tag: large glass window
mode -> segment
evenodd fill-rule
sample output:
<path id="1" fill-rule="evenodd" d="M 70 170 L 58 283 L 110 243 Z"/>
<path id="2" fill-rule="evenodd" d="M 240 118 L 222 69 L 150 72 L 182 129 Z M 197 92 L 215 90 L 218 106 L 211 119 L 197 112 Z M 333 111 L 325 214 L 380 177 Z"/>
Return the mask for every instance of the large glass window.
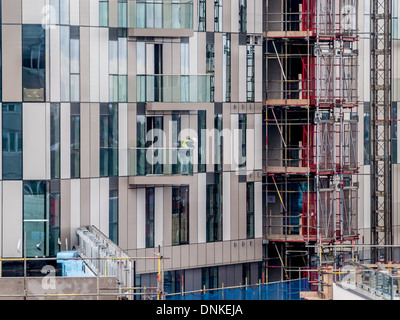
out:
<path id="1" fill-rule="evenodd" d="M 126 29 L 116 29 L 110 28 L 109 37 L 109 97 L 110 101 L 115 102 L 127 102 L 127 33 Z"/>
<path id="2" fill-rule="evenodd" d="M 71 149 L 71 178 L 80 178 L 80 104 L 71 104 L 71 113 L 70 126 L 71 134 L 70 139 L 71 139 L 70 143 Z"/>
<path id="3" fill-rule="evenodd" d="M 110 190 L 109 195 L 109 236 L 110 240 L 117 244 L 118 244 L 118 190 Z"/>
<path id="4" fill-rule="evenodd" d="M 111 104 L 100 104 L 100 176 L 104 177 L 111 176 L 118 176 L 118 104 L 109 103 Z"/>
<path id="5" fill-rule="evenodd" d="M 30 25 L 24 24 L 22 27 L 22 73 L 23 97 L 23 101 L 45 101 L 45 29 L 40 25 Z"/>
<path id="6" fill-rule="evenodd" d="M 398 115 L 397 102 L 395 102 L 394 104 L 393 102 L 392 115 L 392 119 L 396 120 L 392 122 L 392 162 L 394 163 L 398 163 L 398 133 L 397 135 L 398 121 L 397 123 Z"/>
<path id="7" fill-rule="evenodd" d="M 189 243 L 189 186 L 181 186 L 179 187 L 173 187 L 172 190 L 172 245 L 180 245 Z"/>
<path id="8" fill-rule="evenodd" d="M 2 106 L 2 168 L 3 180 L 18 180 L 22 179 L 22 104 L 4 104 Z"/>
<path id="9" fill-rule="evenodd" d="M 223 15 L 222 0 L 214 0 L 214 26 L 215 32 L 221 32 L 222 30 L 222 19 Z"/>
<path id="10" fill-rule="evenodd" d="M 239 32 L 247 32 L 247 0 L 239 0 Z"/>
<path id="11" fill-rule="evenodd" d="M 179 114 L 173 114 L 172 117 L 172 148 L 173 148 L 170 153 L 171 154 L 172 166 L 172 174 L 179 174 L 181 171 L 181 165 L 178 152 L 181 145 L 179 135 L 181 131 L 181 115 Z"/>
<path id="12" fill-rule="evenodd" d="M 224 34 L 223 39 L 223 76 L 224 80 L 223 85 L 224 101 L 229 102 L 231 101 L 231 34 Z"/>
<path id="13" fill-rule="evenodd" d="M 76 102 L 80 101 L 80 31 L 79 27 L 75 26 L 71 26 L 70 29 L 70 95 L 71 93 L 70 100 Z"/>
<path id="14" fill-rule="evenodd" d="M 248 182 L 246 188 L 246 209 L 247 217 L 246 230 L 247 238 L 254 238 L 255 227 L 254 226 L 254 182 Z"/>
<path id="15" fill-rule="evenodd" d="M 175 271 L 166 271 L 164 274 L 164 291 L 169 294 L 183 292 L 184 290 L 184 270 L 179 270 Z"/>
<path id="16" fill-rule="evenodd" d="M 254 84 L 255 78 L 255 48 L 252 44 L 252 46 L 247 46 L 247 81 L 246 79 L 247 85 L 247 102 L 254 102 L 255 96 L 255 82 Z"/>
<path id="17" fill-rule="evenodd" d="M 206 190 L 206 216 L 206 238 L 207 242 L 211 242 L 222 241 L 222 181 L 220 173 L 214 174 L 214 179 L 213 183 L 207 185 Z"/>
<path id="18" fill-rule="evenodd" d="M 208 267 L 202 269 L 202 284 L 205 289 L 211 289 L 218 288 L 218 267 Z"/>
<path id="19" fill-rule="evenodd" d="M 155 199 L 154 188 L 146 188 L 146 248 L 153 248 L 154 246 L 155 216 Z"/>
<path id="20" fill-rule="evenodd" d="M 199 0 L 198 9 L 198 31 L 206 32 L 206 0 Z"/>
<path id="21" fill-rule="evenodd" d="M 247 119 L 247 115 L 245 114 L 239 114 L 239 168 L 245 168 L 246 166 L 246 141 Z"/>
<path id="22" fill-rule="evenodd" d="M 206 144 L 206 111 L 204 110 L 199 110 L 198 113 L 198 172 L 206 172 L 206 149 L 207 151 Z"/>
<path id="23" fill-rule="evenodd" d="M 49 185 L 44 181 L 24 181 L 23 216 L 23 221 L 24 241 L 26 244 L 26 251 L 25 253 L 27 257 L 55 256 L 59 250 L 60 224 L 60 193 L 49 193 Z"/>
<path id="24" fill-rule="evenodd" d="M 147 175 L 162 174 L 163 172 L 162 154 L 163 150 L 163 138 L 162 134 L 163 126 L 163 117 L 161 116 L 148 117 L 144 116 L 138 116 L 137 119 L 137 175 Z"/>
<path id="25" fill-rule="evenodd" d="M 100 0 L 99 3 L 99 26 L 103 27 L 107 27 L 108 26 L 109 16 L 109 1 L 107 0 Z"/>
<path id="26" fill-rule="evenodd" d="M 371 156 L 371 132 L 370 134 L 371 128 L 371 114 L 370 103 L 368 102 L 364 102 L 364 165 L 368 165 L 370 164 Z"/>
<path id="27" fill-rule="evenodd" d="M 215 150 L 214 148 L 215 156 L 215 163 L 214 167 L 216 172 L 220 172 L 222 171 L 223 163 L 223 138 L 221 133 L 223 129 L 223 119 L 222 114 L 216 114 L 214 115 L 215 137 Z"/>
<path id="28" fill-rule="evenodd" d="M 118 0 L 118 26 L 122 28 L 126 28 L 127 26 L 127 0 Z"/>
<path id="29" fill-rule="evenodd" d="M 60 179 L 60 104 L 53 103 L 50 107 L 50 116 L 51 120 L 50 125 L 50 144 L 51 166 L 51 179 Z"/>
<path id="30" fill-rule="evenodd" d="M 215 69 L 215 59 L 214 44 L 207 44 L 206 47 L 206 73 L 214 73 Z"/>

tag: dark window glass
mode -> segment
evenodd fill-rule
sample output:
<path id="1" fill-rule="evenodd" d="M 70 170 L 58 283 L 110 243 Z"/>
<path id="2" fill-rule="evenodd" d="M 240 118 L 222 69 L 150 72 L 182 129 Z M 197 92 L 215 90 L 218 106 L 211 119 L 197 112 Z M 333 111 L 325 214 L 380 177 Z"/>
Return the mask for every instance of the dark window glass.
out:
<path id="1" fill-rule="evenodd" d="M 3 104 L 2 107 L 2 168 L 3 180 L 17 180 L 22 179 L 22 108 L 21 104 Z"/>
<path id="2" fill-rule="evenodd" d="M 118 244 L 118 190 L 110 190 L 109 195 L 109 236 L 110 240 L 117 244 Z"/>
<path id="3" fill-rule="evenodd" d="M 247 116 L 244 114 L 239 114 L 239 131 L 240 129 L 239 136 L 239 168 L 245 168 L 246 166 L 246 140 L 247 120 Z"/>
<path id="4" fill-rule="evenodd" d="M 371 114 L 370 103 L 365 101 L 364 106 L 364 165 L 368 165 L 370 164 L 371 156 L 371 132 L 370 134 L 371 128 Z"/>
<path id="5" fill-rule="evenodd" d="M 198 113 L 198 172 L 206 172 L 206 111 L 204 110 L 199 110 Z"/>
<path id="6" fill-rule="evenodd" d="M 246 88 L 247 94 L 247 102 L 254 102 L 255 96 L 255 47 L 253 46 L 247 46 L 247 71 L 246 69 L 247 75 L 247 90 Z"/>
<path id="7" fill-rule="evenodd" d="M 246 205 L 247 219 L 246 228 L 247 238 L 254 238 L 254 233 L 255 229 L 254 224 L 254 184 L 253 182 L 249 182 L 248 184 L 247 182 L 246 199 Z"/>
<path id="8" fill-rule="evenodd" d="M 146 191 L 146 248 L 153 248 L 154 246 L 154 231 L 155 205 L 155 201 L 154 188 L 147 188 Z"/>
<path id="9" fill-rule="evenodd" d="M 70 125 L 71 135 L 70 139 L 71 139 L 70 143 L 71 147 L 71 178 L 80 178 L 80 111 L 78 107 L 77 110 L 71 111 L 71 121 Z"/>
<path id="10" fill-rule="evenodd" d="M 251 271 L 250 264 L 248 263 L 244 263 L 242 266 L 242 283 L 243 285 L 247 285 L 251 283 Z"/>
<path id="11" fill-rule="evenodd" d="M 183 292 L 184 282 L 184 272 L 183 270 L 179 270 L 177 271 L 168 271 L 164 273 L 164 291 L 169 294 Z"/>
<path id="12" fill-rule="evenodd" d="M 198 31 L 206 32 L 206 0 L 199 0 L 199 5 L 198 3 L 199 8 L 198 10 L 199 14 Z"/>
<path id="13" fill-rule="evenodd" d="M 207 213 L 206 222 L 206 238 L 207 242 L 211 242 L 222 241 L 222 181 L 220 172 L 219 173 L 214 174 L 214 183 L 206 186 L 206 215 Z"/>
<path id="14" fill-rule="evenodd" d="M 207 289 L 211 289 L 218 288 L 218 267 L 209 267 L 207 268 L 203 268 L 202 271 L 202 282 L 203 288 Z"/>
<path id="15" fill-rule="evenodd" d="M 173 187 L 172 190 L 172 244 L 176 245 L 189 244 L 189 186 L 183 186 L 181 187 Z"/>
<path id="16" fill-rule="evenodd" d="M 100 107 L 100 170 L 100 176 L 104 177 L 109 176 L 118 176 L 118 104 L 101 104 Z"/>
<path id="17" fill-rule="evenodd" d="M 222 133 L 221 135 L 223 128 L 223 121 L 222 114 L 216 114 L 214 117 L 215 135 L 216 133 L 215 142 L 215 171 L 218 172 L 222 171 L 223 155 L 223 142 Z"/>
<path id="18" fill-rule="evenodd" d="M 180 146 L 180 139 L 179 135 L 181 131 L 181 115 L 175 115 L 172 115 L 172 140 L 173 138 L 172 144 L 173 150 L 171 151 L 172 155 L 172 160 L 174 160 L 172 164 L 172 174 L 179 174 L 181 171 L 181 164 L 179 160 L 178 151 L 178 150 Z"/>
<path id="19" fill-rule="evenodd" d="M 239 32 L 247 32 L 247 0 L 239 0 Z"/>
<path id="20" fill-rule="evenodd" d="M 45 31 L 41 25 L 22 25 L 22 67 L 23 101 L 45 101 Z"/>
<path id="21" fill-rule="evenodd" d="M 49 208 L 50 210 L 50 223 L 49 246 L 49 256 L 56 256 L 60 249 L 59 241 L 60 237 L 60 193 L 51 193 L 49 198 L 50 198 Z"/>
<path id="22" fill-rule="evenodd" d="M 60 104 L 51 104 L 50 109 L 50 116 L 51 120 L 50 125 L 50 144 L 51 144 L 50 148 L 51 160 L 51 179 L 59 179 L 60 177 Z"/>

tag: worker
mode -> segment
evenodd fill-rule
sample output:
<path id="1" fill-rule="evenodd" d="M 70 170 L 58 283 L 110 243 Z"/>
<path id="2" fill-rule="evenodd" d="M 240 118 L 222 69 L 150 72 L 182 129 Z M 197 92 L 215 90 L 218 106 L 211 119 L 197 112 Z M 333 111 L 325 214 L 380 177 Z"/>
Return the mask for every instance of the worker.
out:
<path id="1" fill-rule="evenodd" d="M 191 139 L 188 135 L 185 140 L 182 143 L 182 147 L 181 147 L 179 152 L 180 158 L 180 160 L 183 166 L 182 167 L 182 174 L 189 174 L 189 170 L 188 166 L 190 161 L 192 150 L 194 149 L 195 139 Z"/>

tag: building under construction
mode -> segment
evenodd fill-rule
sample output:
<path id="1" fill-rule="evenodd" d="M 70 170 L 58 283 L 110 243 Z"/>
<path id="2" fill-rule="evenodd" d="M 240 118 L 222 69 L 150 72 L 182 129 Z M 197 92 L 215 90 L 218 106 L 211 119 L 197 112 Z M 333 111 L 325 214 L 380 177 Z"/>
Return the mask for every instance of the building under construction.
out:
<path id="1" fill-rule="evenodd" d="M 393 223 L 398 224 L 398 218 L 393 221 L 392 206 L 392 175 L 393 149 L 397 149 L 397 105 L 391 102 L 391 84 L 396 72 L 391 72 L 392 23 L 397 28 L 397 4 L 387 1 L 321 0 L 281 0 L 266 2 L 264 45 L 266 71 L 264 80 L 265 88 L 265 134 L 263 191 L 265 195 L 264 238 L 267 247 L 266 266 L 270 279 L 288 279 L 299 274 L 301 269 L 307 270 L 309 281 L 317 280 L 316 274 L 310 271 L 327 265 L 337 269 L 356 259 L 363 261 L 384 262 L 394 261 L 398 255 L 392 237 Z"/>

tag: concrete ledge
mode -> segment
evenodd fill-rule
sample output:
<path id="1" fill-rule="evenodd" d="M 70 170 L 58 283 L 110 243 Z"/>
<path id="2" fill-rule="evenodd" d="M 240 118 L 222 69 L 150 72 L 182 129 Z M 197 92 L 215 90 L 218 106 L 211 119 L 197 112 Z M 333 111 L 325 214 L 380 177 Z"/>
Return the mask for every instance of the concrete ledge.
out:
<path id="1" fill-rule="evenodd" d="M 183 29 L 151 28 L 130 28 L 128 32 L 128 36 L 131 37 L 172 37 L 170 38 L 177 37 L 193 37 L 194 35 L 194 30 L 192 29 Z"/>

